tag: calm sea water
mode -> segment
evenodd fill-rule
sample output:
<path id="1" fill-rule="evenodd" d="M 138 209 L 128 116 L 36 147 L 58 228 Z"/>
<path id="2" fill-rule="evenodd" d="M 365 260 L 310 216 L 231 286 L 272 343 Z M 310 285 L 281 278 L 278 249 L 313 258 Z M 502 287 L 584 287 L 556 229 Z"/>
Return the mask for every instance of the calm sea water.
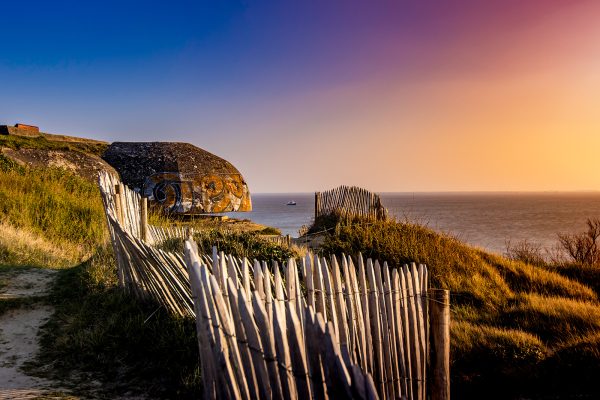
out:
<path id="1" fill-rule="evenodd" d="M 450 233 L 471 244 L 499 253 L 505 252 L 508 239 L 513 242 L 526 239 L 548 248 L 554 247 L 558 232 L 577 232 L 585 230 L 585 222 L 588 217 L 600 217 L 600 192 L 582 193 L 528 193 L 516 192 L 488 193 L 382 193 L 382 201 L 391 214 L 401 219 L 420 223 L 438 231 Z M 280 228 L 283 234 L 297 235 L 298 229 L 303 225 L 311 223 L 314 213 L 314 193 L 293 194 L 256 194 L 252 195 L 254 212 L 246 213 L 231 213 L 235 218 L 247 218 L 259 223 Z M 285 205 L 290 200 L 297 201 L 297 206 Z"/>

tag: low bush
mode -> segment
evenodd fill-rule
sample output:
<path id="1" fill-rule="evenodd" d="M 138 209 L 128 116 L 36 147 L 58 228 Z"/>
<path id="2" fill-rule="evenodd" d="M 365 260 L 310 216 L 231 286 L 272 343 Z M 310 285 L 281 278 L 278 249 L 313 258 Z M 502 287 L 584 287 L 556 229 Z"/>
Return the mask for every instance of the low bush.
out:
<path id="1" fill-rule="evenodd" d="M 267 227 L 259 231 L 260 234 L 265 235 L 281 235 L 281 231 L 279 229 L 272 227 Z"/>
<path id="2" fill-rule="evenodd" d="M 546 266 L 546 258 L 541 245 L 527 240 L 523 240 L 515 243 L 508 241 L 505 256 L 509 259 L 517 261 L 521 261 L 528 264 L 539 266 Z"/>
<path id="3" fill-rule="evenodd" d="M 199 247 L 199 250 L 207 254 L 212 254 L 212 247 L 216 246 L 219 251 L 242 258 L 246 257 L 251 260 L 255 259 L 263 261 L 275 261 L 282 262 L 287 261 L 290 257 L 295 258 L 299 255 L 294 249 L 271 242 L 262 238 L 258 235 L 250 232 L 234 233 L 226 232 L 216 229 L 195 232 L 193 236 Z M 174 238 L 161 243 L 158 247 L 168 251 L 183 252 L 183 247 L 184 239 Z"/>

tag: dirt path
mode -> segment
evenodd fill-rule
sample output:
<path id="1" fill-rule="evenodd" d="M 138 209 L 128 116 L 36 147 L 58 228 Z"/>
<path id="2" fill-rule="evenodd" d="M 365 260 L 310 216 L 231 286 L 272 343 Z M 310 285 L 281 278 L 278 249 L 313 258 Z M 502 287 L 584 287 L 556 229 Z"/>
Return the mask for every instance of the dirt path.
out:
<path id="1" fill-rule="evenodd" d="M 28 302 L 22 306 L 11 309 L 0 314 L 0 400 L 9 399 L 58 398 L 51 393 L 57 393 L 58 385 L 54 382 L 27 375 L 22 369 L 23 365 L 28 361 L 34 358 L 39 349 L 38 338 L 38 329 L 46 322 L 53 312 L 53 308 L 42 301 L 35 301 L 36 297 L 47 295 L 57 271 L 53 270 L 29 269 L 15 269 L 6 271 L 0 271 L 0 302 L 13 300 Z"/>

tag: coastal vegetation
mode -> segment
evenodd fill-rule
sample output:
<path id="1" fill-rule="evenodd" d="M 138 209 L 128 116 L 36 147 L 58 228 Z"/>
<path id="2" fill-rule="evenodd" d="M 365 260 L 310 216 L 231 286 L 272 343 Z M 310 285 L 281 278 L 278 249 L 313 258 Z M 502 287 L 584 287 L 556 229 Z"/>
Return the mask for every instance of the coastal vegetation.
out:
<path id="1" fill-rule="evenodd" d="M 102 142 L 77 138 L 70 138 L 56 135 L 48 136 L 28 137 L 12 135 L 0 135 L 0 147 L 10 148 L 15 150 L 24 149 L 30 149 L 64 151 L 73 151 L 91 154 L 99 156 L 106 150 L 109 144 Z"/>
<path id="2" fill-rule="evenodd" d="M 32 168 L 20 165 L 5 156 L 0 155 L 0 264 L 60 267 L 68 266 L 90 257 L 97 245 L 107 240 L 103 209 L 97 187 L 93 184 L 62 169 L 54 168 Z"/>
<path id="3" fill-rule="evenodd" d="M 212 254 L 212 246 L 216 246 L 218 250 L 230 255 L 241 258 L 245 257 L 249 259 L 270 260 L 281 262 L 287 261 L 290 257 L 295 258 L 301 256 L 299 248 L 282 246 L 265 240 L 255 233 L 248 232 L 230 233 L 214 229 L 211 230 L 195 232 L 193 236 L 201 251 L 207 254 Z M 183 249 L 184 240 L 180 238 L 173 238 L 167 240 L 158 246 L 164 250 L 182 253 Z"/>
<path id="4" fill-rule="evenodd" d="M 365 256 L 387 261 L 392 267 L 411 262 L 428 264 L 432 287 L 449 289 L 451 293 L 451 339 L 453 396 L 460 398 L 490 397 L 509 398 L 521 396 L 566 395 L 592 396 L 600 393 L 592 371 L 600 371 L 600 304 L 598 300 L 599 266 L 574 263 L 553 265 L 527 254 L 526 262 L 489 253 L 467 245 L 452 237 L 409 222 L 387 221 L 355 221 L 337 220 L 328 232 L 321 249 L 324 254 L 337 253 L 355 254 L 361 252 Z M 494 394 L 488 393 L 493 386 Z"/>
<path id="5" fill-rule="evenodd" d="M 408 262 L 425 263 L 429 268 L 432 287 L 449 289 L 451 293 L 452 391 L 456 398 L 498 398 L 570 396 L 595 396 L 600 392 L 594 378 L 600 369 L 600 267 L 596 264 L 570 259 L 555 262 L 523 245 L 506 256 L 492 254 L 465 244 L 455 238 L 409 222 L 330 218 L 318 221 L 310 230 L 323 236 L 320 253 L 362 254 L 398 266 Z M 61 268 L 52 291 L 46 300 L 57 310 L 42 331 L 42 350 L 37 360 L 28 366 L 31 373 L 61 380 L 93 393 L 149 393 L 156 396 L 187 398 L 197 397 L 201 391 L 195 328 L 193 320 L 174 317 L 154 303 L 138 301 L 118 288 L 114 258 L 108 240 L 102 207 L 95 185 L 64 171 L 50 168 L 36 169 L 22 166 L 0 156 L 0 270 L 35 267 Z M 231 229 L 236 223 L 206 220 L 194 223 L 194 237 L 206 253 L 216 244 L 220 250 L 240 256 L 282 260 L 300 253 L 261 239 L 265 227 L 258 227 L 250 232 Z M 181 251 L 182 240 L 171 240 L 162 244 L 163 249 Z M 3 309 L 28 307 L 30 303 L 1 301 Z M 153 224 L 170 223 L 153 215 Z"/>
<path id="6" fill-rule="evenodd" d="M 78 393 L 103 398 L 110 398 L 117 394 L 142 394 L 166 398 L 199 398 L 201 389 L 195 324 L 192 319 L 176 317 L 152 302 L 141 302 L 118 287 L 114 257 L 109 244 L 100 246 L 90 259 L 72 268 L 61 271 L 49 299 L 56 312 L 42 330 L 41 343 L 42 351 L 37 360 L 29 365 L 29 372 L 61 382 L 66 386 L 76 387 Z"/>

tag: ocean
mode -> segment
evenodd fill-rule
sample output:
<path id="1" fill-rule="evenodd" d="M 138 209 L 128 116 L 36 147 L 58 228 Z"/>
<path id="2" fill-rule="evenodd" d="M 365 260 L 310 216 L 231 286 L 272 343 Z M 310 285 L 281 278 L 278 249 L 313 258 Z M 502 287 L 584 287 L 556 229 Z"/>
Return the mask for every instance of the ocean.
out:
<path id="1" fill-rule="evenodd" d="M 454 192 L 452 193 L 382 193 L 381 198 L 389 213 L 401 220 L 416 222 L 441 232 L 449 233 L 468 243 L 496 253 L 505 253 L 507 241 L 516 242 L 524 239 L 550 249 L 557 244 L 557 233 L 571 233 L 584 231 L 586 219 L 592 217 L 600 217 L 600 192 L 577 193 L 573 192 L 485 192 L 481 193 L 467 192 Z M 283 234 L 289 234 L 296 237 L 301 226 L 310 224 L 314 215 L 314 193 L 294 193 L 292 194 L 252 194 L 253 211 L 246 213 L 231 213 L 230 216 L 242 219 L 246 218 L 262 224 L 279 228 Z M 286 205 L 287 201 L 296 201 L 296 206 Z"/>

